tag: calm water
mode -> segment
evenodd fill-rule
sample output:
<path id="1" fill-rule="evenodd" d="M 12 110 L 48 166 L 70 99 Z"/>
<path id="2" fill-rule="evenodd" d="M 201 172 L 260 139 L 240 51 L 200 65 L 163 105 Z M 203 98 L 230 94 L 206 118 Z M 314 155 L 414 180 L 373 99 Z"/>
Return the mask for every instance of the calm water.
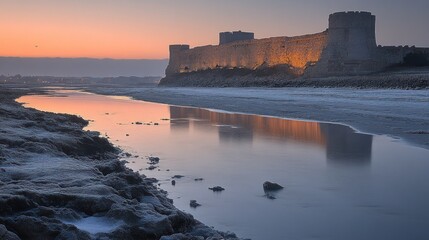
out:
<path id="1" fill-rule="evenodd" d="M 276 239 L 429 239 L 429 151 L 386 137 L 357 133 L 347 126 L 323 123 L 290 120 L 260 116 L 219 112 L 203 109 L 173 106 L 132 100 L 126 97 L 115 97 L 91 94 L 74 91 L 56 90 L 55 96 L 25 96 L 17 100 L 27 106 L 50 112 L 75 114 L 91 121 L 87 129 L 97 131 L 134 156 L 127 159 L 129 167 L 149 177 L 160 179 L 160 188 L 167 190 L 178 208 L 190 213 L 203 222 L 220 230 L 233 231 L 240 236 L 257 240 Z M 276 200 L 265 198 L 262 183 L 267 180 L 277 182 L 286 188 L 275 194 Z M 151 155 L 161 157 L 158 170 L 145 170 L 148 166 L 146 157 Z M 227 189 L 220 193 L 213 193 L 207 189 L 218 185 Z M 188 205 L 193 198 L 203 206 L 193 209 Z M 176 179 L 176 185 L 172 186 L 170 182 L 173 175 L 185 175 L 183 179 Z M 135 122 L 153 123 L 149 125 L 136 125 Z M 205 178 L 197 183 L 194 178 Z"/>

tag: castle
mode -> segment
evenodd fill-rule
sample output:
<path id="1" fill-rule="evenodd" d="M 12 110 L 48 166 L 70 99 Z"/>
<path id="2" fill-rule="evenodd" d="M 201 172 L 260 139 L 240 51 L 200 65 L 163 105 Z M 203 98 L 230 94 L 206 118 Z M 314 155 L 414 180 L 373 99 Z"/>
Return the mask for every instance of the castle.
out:
<path id="1" fill-rule="evenodd" d="M 375 30 L 375 16 L 368 12 L 340 12 L 329 15 L 329 29 L 319 33 L 293 37 L 277 37 L 262 39 L 254 39 L 254 34 L 247 32 L 224 32 L 219 35 L 219 45 L 196 47 L 191 49 L 189 45 L 171 45 L 169 64 L 166 70 L 167 77 L 182 73 L 189 73 L 214 69 L 248 69 L 252 70 L 280 66 L 287 66 L 291 73 L 297 76 L 321 77 L 326 76 L 359 75 L 381 71 L 390 66 L 403 63 L 405 58 L 411 54 L 423 56 L 429 61 L 429 48 L 421 48 L 405 46 L 391 47 L 377 46 Z"/>

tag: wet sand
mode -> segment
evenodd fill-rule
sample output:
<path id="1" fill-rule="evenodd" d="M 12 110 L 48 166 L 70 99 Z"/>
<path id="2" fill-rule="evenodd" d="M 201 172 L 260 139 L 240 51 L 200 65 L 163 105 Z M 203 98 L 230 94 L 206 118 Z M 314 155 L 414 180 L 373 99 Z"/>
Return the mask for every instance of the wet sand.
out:
<path id="1" fill-rule="evenodd" d="M 164 87 L 128 88 L 90 87 L 85 89 L 88 91 L 108 95 L 116 95 L 129 96 L 136 99 L 175 105 L 198 107 L 253 114 L 274 116 L 283 118 L 300 119 L 346 124 L 362 132 L 384 135 L 401 139 L 418 146 L 429 149 L 429 90 L 397 90 L 391 89 L 383 90 L 377 89 L 329 88 L 168 88 Z"/>

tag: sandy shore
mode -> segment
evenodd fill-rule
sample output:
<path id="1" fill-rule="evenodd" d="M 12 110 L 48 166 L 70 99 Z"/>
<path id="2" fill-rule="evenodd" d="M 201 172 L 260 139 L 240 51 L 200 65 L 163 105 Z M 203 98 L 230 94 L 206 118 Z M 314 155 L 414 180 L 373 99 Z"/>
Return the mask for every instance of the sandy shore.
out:
<path id="1" fill-rule="evenodd" d="M 171 88 L 163 87 L 141 88 L 125 88 L 93 87 L 86 91 L 103 94 L 130 96 L 137 99 L 169 104 L 217 109 L 235 112 L 275 116 L 285 118 L 291 118 L 340 123 L 346 124 L 360 131 L 369 133 L 387 135 L 395 138 L 399 138 L 421 147 L 429 148 L 429 90 L 370 89 L 336 88 Z"/>
<path id="2" fill-rule="evenodd" d="M 24 108 L 13 100 L 28 92 L 21 90 L 11 90 L 0 87 L 0 231 L 0 239 L 161 239 L 165 240 L 208 239 L 237 239 L 234 234 L 218 232 L 200 223 L 190 215 L 175 208 L 171 200 L 166 197 L 166 193 L 155 187 L 156 180 L 144 177 L 125 167 L 125 163 L 119 160 L 119 150 L 114 148 L 106 139 L 100 138 L 96 132 L 83 131 L 82 129 L 88 122 L 76 116 L 47 113 Z M 85 226 L 85 222 L 92 222 L 89 231 Z"/>

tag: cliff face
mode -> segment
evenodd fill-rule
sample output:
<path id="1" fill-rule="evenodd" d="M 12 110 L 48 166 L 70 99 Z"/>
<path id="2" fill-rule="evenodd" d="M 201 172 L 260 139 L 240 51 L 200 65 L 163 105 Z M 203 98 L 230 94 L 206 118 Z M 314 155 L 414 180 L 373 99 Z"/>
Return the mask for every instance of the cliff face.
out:
<path id="1" fill-rule="evenodd" d="M 255 40 L 244 40 L 216 46 L 210 46 L 198 47 L 191 49 L 187 49 L 186 46 L 178 46 L 171 48 L 170 59 L 169 65 L 166 71 L 166 75 L 170 75 L 180 73 L 192 72 L 211 69 L 226 68 L 238 68 L 255 69 L 259 67 L 272 67 L 278 65 L 288 65 L 296 69 L 297 72 L 303 72 L 307 65 L 318 62 L 321 56 L 323 50 L 327 44 L 328 36 L 327 31 L 320 33 L 296 37 L 279 37 Z"/>

